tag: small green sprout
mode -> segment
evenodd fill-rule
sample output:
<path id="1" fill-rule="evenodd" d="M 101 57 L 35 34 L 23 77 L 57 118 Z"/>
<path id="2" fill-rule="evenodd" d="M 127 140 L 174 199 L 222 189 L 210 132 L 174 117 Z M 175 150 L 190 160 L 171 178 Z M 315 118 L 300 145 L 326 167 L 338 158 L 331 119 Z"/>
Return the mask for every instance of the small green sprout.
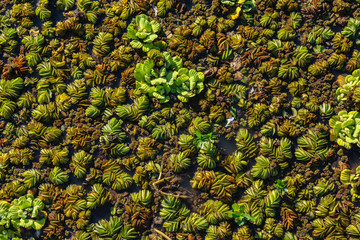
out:
<path id="1" fill-rule="evenodd" d="M 286 187 L 287 180 L 282 180 L 278 179 L 276 184 L 274 186 L 278 191 L 280 195 L 283 195 L 288 192 L 288 189 Z"/>
<path id="2" fill-rule="evenodd" d="M 204 143 L 208 142 L 213 143 L 215 142 L 217 136 L 211 132 L 207 134 L 201 134 L 199 130 L 195 131 L 196 139 L 194 141 L 196 145 L 200 148 L 202 147 Z"/>
<path id="3" fill-rule="evenodd" d="M 246 213 L 245 212 L 245 207 L 244 205 L 240 205 L 236 203 L 235 202 L 232 206 L 233 211 L 228 214 L 228 215 L 230 218 L 234 218 L 235 222 L 240 226 L 244 225 L 246 220 L 248 221 L 252 221 L 256 220 L 250 215 Z"/>

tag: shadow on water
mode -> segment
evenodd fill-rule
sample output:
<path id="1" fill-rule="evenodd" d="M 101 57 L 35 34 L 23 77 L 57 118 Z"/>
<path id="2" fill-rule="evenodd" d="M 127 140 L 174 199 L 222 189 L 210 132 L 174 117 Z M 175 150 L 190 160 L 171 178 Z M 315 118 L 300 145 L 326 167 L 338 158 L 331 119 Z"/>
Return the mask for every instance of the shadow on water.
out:
<path id="1" fill-rule="evenodd" d="M 234 140 L 227 140 L 224 136 L 220 136 L 219 138 L 219 142 L 216 145 L 220 152 L 227 155 L 231 155 L 233 153 L 237 150 L 236 141 Z"/>
<path id="2" fill-rule="evenodd" d="M 181 174 L 179 174 L 180 179 L 179 183 L 180 187 L 179 189 L 182 193 L 183 194 L 189 196 L 188 200 L 187 198 L 182 200 L 187 203 L 191 210 L 196 210 L 195 201 L 201 198 L 201 193 L 199 190 L 192 188 L 191 182 L 190 182 L 193 177 L 194 177 L 195 173 L 197 170 L 197 164 L 194 164 L 192 168 L 188 169 L 185 173 Z"/>
<path id="3" fill-rule="evenodd" d="M 348 155 L 348 164 L 350 165 L 351 169 L 355 171 L 355 170 L 359 165 L 360 167 L 360 152 L 358 151 L 346 151 L 345 153 L 347 157 Z"/>
<path id="4" fill-rule="evenodd" d="M 235 139 L 231 140 L 227 140 L 224 136 L 220 136 L 219 139 L 219 141 L 216 145 L 218 149 L 224 156 L 225 157 L 234 153 L 237 149 L 237 147 Z M 249 159 L 247 159 L 248 163 L 248 169 L 251 169 L 256 163 L 255 159 L 253 158 Z M 250 130 L 249 131 L 250 133 Z"/>
<path id="5" fill-rule="evenodd" d="M 83 185 L 83 181 L 79 179 L 72 173 L 70 174 L 69 175 L 69 183 L 68 185 L 74 184 L 77 185 Z"/>
<path id="6" fill-rule="evenodd" d="M 193 1 L 191 0 L 183 0 L 182 3 L 185 4 L 188 9 L 190 9 L 195 5 Z"/>
<path id="7" fill-rule="evenodd" d="M 112 205 L 109 201 L 102 206 L 100 206 L 93 210 L 92 211 L 90 222 L 95 223 L 102 219 L 109 220 L 111 215 L 111 209 Z"/>
<path id="8" fill-rule="evenodd" d="M 355 173 L 357 167 L 360 166 L 360 151 L 358 150 L 348 150 L 350 151 L 345 151 L 345 154 L 348 158 L 348 163 L 352 171 Z M 352 201 L 355 207 L 360 207 L 360 201 L 358 200 L 354 201 Z"/>

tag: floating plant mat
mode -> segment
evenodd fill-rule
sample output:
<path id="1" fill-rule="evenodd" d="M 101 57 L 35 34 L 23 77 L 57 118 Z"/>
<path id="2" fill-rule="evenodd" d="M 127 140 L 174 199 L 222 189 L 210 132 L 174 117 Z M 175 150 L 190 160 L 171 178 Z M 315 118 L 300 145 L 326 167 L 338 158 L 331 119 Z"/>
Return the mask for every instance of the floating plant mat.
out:
<path id="1" fill-rule="evenodd" d="M 47 1 L 7 0 L 0 3 L 0 239 L 125 239 L 157 240 L 186 239 L 226 240 L 279 239 L 289 240 L 334 239 L 360 239 L 360 169 L 359 165 L 360 145 L 360 1 L 340 0 L 214 0 L 149 0 L 94 1 L 90 0 L 55 0 Z"/>

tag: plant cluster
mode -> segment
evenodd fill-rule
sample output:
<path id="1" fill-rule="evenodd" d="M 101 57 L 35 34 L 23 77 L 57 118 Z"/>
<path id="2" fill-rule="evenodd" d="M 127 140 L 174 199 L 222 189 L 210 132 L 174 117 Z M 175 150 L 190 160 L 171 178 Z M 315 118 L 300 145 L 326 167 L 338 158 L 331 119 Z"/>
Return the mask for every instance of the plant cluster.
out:
<path id="1" fill-rule="evenodd" d="M 339 80 L 340 80 L 339 84 L 340 84 L 339 88 L 337 88 L 336 93 L 336 99 L 339 103 L 343 103 L 347 101 L 351 101 L 354 102 L 355 106 L 357 106 L 360 99 L 358 99 L 360 95 L 359 96 L 360 93 L 358 88 L 360 85 L 360 72 L 359 70 L 355 70 L 351 75 L 348 75 L 344 78 L 340 78 Z"/>
<path id="2" fill-rule="evenodd" d="M 149 17 L 144 14 L 140 14 L 142 15 L 137 15 L 135 19 L 135 24 L 132 24 L 127 27 L 127 33 L 129 38 L 133 39 L 130 43 L 130 44 L 133 48 L 138 49 L 140 48 L 145 52 L 151 51 L 149 50 L 153 48 L 153 41 L 158 37 L 157 33 L 159 32 L 160 28 L 160 24 L 154 20 L 150 21 L 149 22 Z"/>
<path id="3" fill-rule="evenodd" d="M 351 173 L 353 172 L 349 169 L 345 169 L 341 172 L 340 179 L 341 183 L 347 185 L 351 185 L 352 189 L 351 187 L 352 200 L 354 201 L 358 198 L 360 198 L 360 193 L 358 188 L 359 184 L 358 183 L 359 179 L 360 167 L 358 166 L 355 173 Z"/>
<path id="4" fill-rule="evenodd" d="M 358 145 L 359 141 L 360 127 L 360 115 L 358 111 L 353 111 L 347 112 L 346 110 L 342 110 L 336 115 L 331 118 L 329 122 L 330 127 L 332 127 L 331 132 L 330 139 L 335 140 L 339 145 L 344 147 L 347 149 L 351 149 L 352 144 Z"/>
<path id="5" fill-rule="evenodd" d="M 181 58 L 177 57 L 171 57 L 169 52 L 162 53 L 165 60 L 164 65 L 159 69 L 154 68 L 155 66 L 154 61 L 149 58 L 144 61 L 144 63 L 138 63 L 134 71 L 134 76 L 136 80 L 136 88 L 153 98 L 159 99 L 160 103 L 167 103 L 170 99 L 169 93 L 176 94 L 178 99 L 183 102 L 188 102 L 189 99 L 200 93 L 204 88 L 203 82 L 204 80 L 204 74 L 193 69 L 184 68 Z"/>
<path id="6" fill-rule="evenodd" d="M 253 221 L 255 219 L 250 216 L 250 215 L 245 213 L 245 207 L 244 205 L 240 205 L 240 207 L 238 204 L 234 203 L 232 206 L 233 211 L 230 214 L 229 212 L 229 217 L 234 218 L 235 222 L 240 226 L 244 225 L 245 224 L 245 220 L 249 221 Z"/>
<path id="7" fill-rule="evenodd" d="M 356 239 L 360 237 L 358 200 L 359 170 L 355 170 L 358 147 L 359 78 L 360 54 L 358 47 L 360 2 L 347 0 L 317 0 L 312 1 L 290 0 L 229 0 L 207 1 L 155 0 L 151 1 L 137 0 L 55 0 L 16 0 L 0 2 L 0 239 L 122 239 L 163 240 L 175 239 L 238 240 L 271 239 L 277 240 Z"/>
<path id="8" fill-rule="evenodd" d="M 34 198 L 33 194 L 28 194 L 13 200 L 11 203 L 4 201 L 0 201 L 0 225 L 6 231 L 2 234 L 6 235 L 5 233 L 12 235 L 13 232 L 17 236 L 24 229 L 33 229 L 38 230 L 42 229 L 45 223 L 47 217 L 47 213 L 43 210 L 46 205 L 38 198 Z"/>

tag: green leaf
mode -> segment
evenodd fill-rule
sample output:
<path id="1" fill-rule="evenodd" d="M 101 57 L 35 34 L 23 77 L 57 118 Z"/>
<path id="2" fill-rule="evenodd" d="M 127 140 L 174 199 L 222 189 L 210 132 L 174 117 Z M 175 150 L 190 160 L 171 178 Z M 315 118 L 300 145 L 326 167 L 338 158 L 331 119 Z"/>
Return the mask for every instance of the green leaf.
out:
<path id="1" fill-rule="evenodd" d="M 172 58 L 169 52 L 163 52 L 163 55 L 165 59 L 167 66 L 172 66 L 173 62 Z"/>
<path id="2" fill-rule="evenodd" d="M 188 75 L 189 70 L 186 68 L 181 68 L 178 70 L 178 74 L 181 75 Z"/>
<path id="3" fill-rule="evenodd" d="M 355 123 L 354 119 L 349 119 L 345 121 L 344 121 L 341 126 L 341 128 L 346 128 L 346 127 L 354 125 Z"/>
<path id="4" fill-rule="evenodd" d="M 147 37 L 144 41 L 146 43 L 150 43 L 154 41 L 154 40 L 159 36 L 155 34 L 151 34 L 151 35 Z"/>
<path id="5" fill-rule="evenodd" d="M 38 230 L 39 230 L 45 225 L 46 219 L 47 218 L 43 218 L 38 220 L 33 220 L 33 224 L 32 225 L 33 229 Z"/>
<path id="6" fill-rule="evenodd" d="M 146 59 L 143 66 L 144 66 L 143 68 L 145 73 L 150 73 L 151 71 L 152 70 L 153 70 L 155 64 L 154 64 L 153 60 L 149 59 Z"/>
<path id="7" fill-rule="evenodd" d="M 190 77 L 189 80 L 189 86 L 190 90 L 193 90 L 194 89 L 196 85 L 196 81 L 194 77 Z"/>
<path id="8" fill-rule="evenodd" d="M 197 71 L 193 69 L 189 70 L 188 76 L 189 75 L 191 77 L 195 78 L 196 80 L 197 76 Z"/>
<path id="9" fill-rule="evenodd" d="M 155 92 L 154 91 L 153 96 L 159 99 L 165 99 L 165 97 L 164 96 L 159 94 L 160 93 Z"/>
<path id="10" fill-rule="evenodd" d="M 167 72 L 165 67 L 162 67 L 159 72 L 159 76 L 162 77 L 166 76 L 166 74 Z"/>
<path id="11" fill-rule="evenodd" d="M 35 11 L 36 15 L 40 16 L 39 17 L 42 21 L 46 21 L 50 19 L 51 15 L 51 11 L 46 8 L 42 6 L 38 6 L 40 7 L 37 7 Z"/>
<path id="12" fill-rule="evenodd" d="M 167 80 L 168 78 L 169 85 L 173 85 L 175 80 L 176 80 L 176 78 L 178 74 L 176 71 L 169 71 L 166 77 Z"/>
<path id="13" fill-rule="evenodd" d="M 148 52 L 149 51 L 153 48 L 153 44 L 151 43 L 144 43 L 142 49 L 144 52 Z"/>
<path id="14" fill-rule="evenodd" d="M 199 81 L 203 82 L 205 78 L 204 73 L 202 72 L 197 72 L 197 76 Z"/>
<path id="15" fill-rule="evenodd" d="M 138 49 L 142 47 L 143 45 L 140 41 L 136 40 L 134 40 L 130 42 L 130 44 L 133 48 Z"/>
<path id="16" fill-rule="evenodd" d="M 333 116 L 329 121 L 329 126 L 333 128 L 334 128 L 335 125 L 338 120 L 339 122 L 339 117 L 337 116 Z"/>
<path id="17" fill-rule="evenodd" d="M 163 84 L 167 83 L 166 79 L 164 78 L 158 78 L 151 81 L 151 83 L 152 85 Z"/>
<path id="18" fill-rule="evenodd" d="M 183 75 L 179 76 L 176 80 L 176 85 L 179 86 L 180 86 L 185 82 L 189 80 L 189 77 L 186 75 Z"/>
<path id="19" fill-rule="evenodd" d="M 32 226 L 34 222 L 34 220 L 32 219 L 20 219 L 19 224 L 21 226 L 24 228 L 28 228 L 32 227 Z"/>
<path id="20" fill-rule="evenodd" d="M 248 214 L 244 214 L 244 218 L 249 221 L 253 222 L 255 219 L 255 218 Z"/>
<path id="21" fill-rule="evenodd" d="M 38 208 L 40 210 L 44 209 L 45 205 L 39 198 L 35 198 L 37 199 L 34 199 L 33 204 L 33 206 Z"/>
<path id="22" fill-rule="evenodd" d="M 101 113 L 100 109 L 95 106 L 91 105 L 85 110 L 85 115 L 89 117 L 94 118 L 100 115 Z"/>
<path id="23" fill-rule="evenodd" d="M 135 39 L 136 40 L 137 38 L 136 33 L 136 29 L 135 31 L 134 26 L 130 25 L 129 25 L 127 29 L 127 33 L 129 38 L 131 39 Z"/>
<path id="24" fill-rule="evenodd" d="M 341 172 L 340 179 L 341 183 L 347 185 L 351 184 L 350 183 L 350 179 L 351 171 L 350 169 L 345 169 Z"/>
<path id="25" fill-rule="evenodd" d="M 234 203 L 233 205 L 232 203 L 232 207 L 234 211 L 239 211 L 239 209 L 240 209 L 238 204 Z"/>
<path id="26" fill-rule="evenodd" d="M 183 65 L 182 60 L 179 56 L 175 56 L 173 59 L 174 64 L 175 62 L 176 68 L 176 69 L 180 70 L 178 69 L 182 68 Z"/>
<path id="27" fill-rule="evenodd" d="M 136 34 L 136 36 L 140 39 L 144 39 L 148 37 L 149 35 L 149 33 L 143 32 L 139 32 L 139 30 Z"/>
<path id="28" fill-rule="evenodd" d="M 138 63 L 136 66 L 134 73 L 134 76 L 136 80 L 140 82 L 145 81 L 145 74 L 146 74 L 143 68 L 143 64 Z"/>
<path id="29" fill-rule="evenodd" d="M 198 93 L 202 92 L 204 88 L 204 84 L 202 82 L 198 82 L 197 85 L 197 93 Z"/>
<path id="30" fill-rule="evenodd" d="M 136 22 L 140 29 L 144 29 L 145 27 L 145 23 L 147 20 L 148 19 L 146 15 L 144 14 L 142 14 L 136 17 Z"/>
<path id="31" fill-rule="evenodd" d="M 148 17 L 144 14 L 139 14 L 141 15 L 137 15 L 135 19 L 136 25 L 140 26 L 140 21 L 142 18 L 146 18 Z"/>
<path id="32" fill-rule="evenodd" d="M 149 21 L 147 20 L 148 21 L 144 21 L 144 28 L 149 34 L 152 30 L 152 27 Z"/>
<path id="33" fill-rule="evenodd" d="M 152 30 L 153 33 L 157 33 L 160 29 L 160 24 L 154 20 L 153 20 L 150 22 Z"/>
<path id="34" fill-rule="evenodd" d="M 161 100 L 160 99 L 160 103 L 165 103 L 169 101 L 170 99 L 170 97 L 168 96 L 166 96 L 165 99 Z"/>

